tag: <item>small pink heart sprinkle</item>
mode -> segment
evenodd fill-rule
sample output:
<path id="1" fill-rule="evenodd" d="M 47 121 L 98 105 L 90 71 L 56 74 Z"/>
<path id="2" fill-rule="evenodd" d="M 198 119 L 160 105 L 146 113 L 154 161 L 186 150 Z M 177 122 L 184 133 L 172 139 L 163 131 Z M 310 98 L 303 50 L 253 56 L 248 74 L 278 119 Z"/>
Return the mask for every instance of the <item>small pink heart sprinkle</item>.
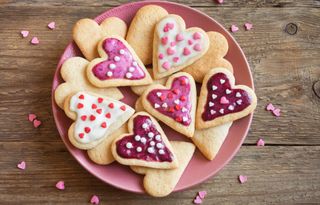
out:
<path id="1" fill-rule="evenodd" d="M 199 191 L 198 194 L 201 199 L 204 199 L 207 194 L 207 192 L 205 191 Z"/>
<path id="2" fill-rule="evenodd" d="M 29 31 L 25 30 L 23 30 L 20 32 L 23 38 L 25 38 L 29 35 Z"/>
<path id="3" fill-rule="evenodd" d="M 100 201 L 98 196 L 94 195 L 91 197 L 90 203 L 93 204 L 99 204 Z"/>
<path id="4" fill-rule="evenodd" d="M 26 168 L 26 162 L 25 161 L 21 161 L 18 165 L 17 163 L 17 167 L 22 170 L 25 170 Z"/>
<path id="5" fill-rule="evenodd" d="M 164 69 L 168 70 L 170 67 L 170 63 L 167 61 L 163 63 L 162 66 Z"/>
<path id="6" fill-rule="evenodd" d="M 223 0 L 217 0 L 218 3 L 221 4 L 225 1 Z"/>
<path id="7" fill-rule="evenodd" d="M 196 197 L 193 202 L 195 203 L 193 204 L 201 204 L 202 203 L 202 199 L 198 196 L 196 196 Z"/>
<path id="8" fill-rule="evenodd" d="M 232 25 L 230 29 L 231 29 L 231 32 L 235 33 L 236 32 L 240 29 L 235 25 Z"/>
<path id="9" fill-rule="evenodd" d="M 240 174 L 238 178 L 241 184 L 245 183 L 247 180 L 247 176 L 241 175 Z"/>
<path id="10" fill-rule="evenodd" d="M 64 190 L 65 188 L 65 186 L 64 181 L 58 181 L 56 184 L 56 188 L 60 190 Z"/>
<path id="11" fill-rule="evenodd" d="M 247 31 L 252 29 L 253 28 L 253 24 L 249 23 L 245 23 L 244 25 L 246 30 L 247 30 Z"/>
<path id="12" fill-rule="evenodd" d="M 52 30 L 55 29 L 55 22 L 51 22 L 47 25 L 48 27 L 48 28 Z"/>
<path id="13" fill-rule="evenodd" d="M 31 40 L 31 44 L 35 45 L 39 44 L 39 41 L 37 37 L 33 37 Z"/>
<path id="14" fill-rule="evenodd" d="M 264 140 L 260 138 L 257 142 L 257 146 L 264 146 L 265 144 Z"/>
<path id="15" fill-rule="evenodd" d="M 36 119 L 33 121 L 33 125 L 36 129 L 37 128 L 41 125 L 41 121 L 40 121 Z"/>
<path id="16" fill-rule="evenodd" d="M 224 96 L 223 95 L 220 99 L 220 103 L 223 104 L 229 104 L 229 100 Z"/>
<path id="17" fill-rule="evenodd" d="M 28 115 L 28 120 L 31 122 L 33 122 L 34 118 L 35 120 L 37 116 L 36 115 L 31 113 L 31 114 Z"/>
<path id="18" fill-rule="evenodd" d="M 277 109 L 272 110 L 273 115 L 277 117 L 280 117 L 281 113 L 280 115 L 281 110 L 279 108 L 275 108 Z"/>
<path id="19" fill-rule="evenodd" d="M 274 104 L 269 103 L 266 107 L 266 110 L 271 111 L 272 111 L 276 108 L 272 105 Z"/>

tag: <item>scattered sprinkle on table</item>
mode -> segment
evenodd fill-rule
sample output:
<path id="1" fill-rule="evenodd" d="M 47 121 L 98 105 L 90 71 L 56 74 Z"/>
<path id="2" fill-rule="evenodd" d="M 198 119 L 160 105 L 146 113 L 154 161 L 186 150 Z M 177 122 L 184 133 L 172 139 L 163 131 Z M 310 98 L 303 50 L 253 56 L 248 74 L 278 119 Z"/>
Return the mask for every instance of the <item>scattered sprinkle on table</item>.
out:
<path id="1" fill-rule="evenodd" d="M 265 141 L 261 138 L 257 141 L 257 146 L 264 146 L 265 145 Z"/>
<path id="2" fill-rule="evenodd" d="M 238 31 L 239 29 L 236 25 L 232 25 L 230 29 L 232 33 L 233 32 L 234 33 Z"/>
<path id="3" fill-rule="evenodd" d="M 100 200 L 98 196 L 97 195 L 93 195 L 90 200 L 91 205 L 92 204 L 97 204 L 95 205 L 99 204 Z"/>
<path id="4" fill-rule="evenodd" d="M 23 30 L 20 32 L 23 38 L 25 38 L 29 35 L 29 31 L 25 30 Z"/>
<path id="5" fill-rule="evenodd" d="M 243 175 L 239 175 L 239 177 L 238 178 L 240 183 L 242 184 L 246 182 L 247 180 L 247 176 Z"/>
<path id="6" fill-rule="evenodd" d="M 253 28 L 253 24 L 247 22 L 247 23 L 244 24 L 245 29 L 248 31 L 252 29 Z"/>
<path id="7" fill-rule="evenodd" d="M 65 188 L 65 186 L 64 181 L 58 181 L 55 186 L 56 186 L 56 188 L 60 190 L 64 190 Z"/>
<path id="8" fill-rule="evenodd" d="M 37 37 L 33 37 L 30 42 L 31 42 L 32 45 L 36 45 L 40 43 L 39 39 Z"/>
<path id="9" fill-rule="evenodd" d="M 17 164 L 17 168 L 22 169 L 20 170 L 25 170 L 26 168 L 26 162 L 25 161 L 21 161 L 21 162 Z"/>
<path id="10" fill-rule="evenodd" d="M 47 25 L 49 29 L 54 30 L 55 28 L 55 22 L 51 22 Z"/>

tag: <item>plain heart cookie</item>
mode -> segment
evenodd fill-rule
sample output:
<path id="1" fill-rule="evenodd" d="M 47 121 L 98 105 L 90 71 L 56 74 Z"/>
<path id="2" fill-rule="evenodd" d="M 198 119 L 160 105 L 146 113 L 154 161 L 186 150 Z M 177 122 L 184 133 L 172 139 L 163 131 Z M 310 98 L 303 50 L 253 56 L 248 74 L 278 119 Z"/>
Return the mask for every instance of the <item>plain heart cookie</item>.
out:
<path id="1" fill-rule="evenodd" d="M 126 39 L 135 51 L 140 59 L 146 65 L 152 64 L 153 41 L 154 33 L 154 29 L 157 23 L 164 17 L 168 15 L 168 12 L 163 8 L 159 6 L 155 5 L 148 5 L 140 8 L 132 20 L 128 31 Z"/>
<path id="2" fill-rule="evenodd" d="M 103 140 L 120 127 L 133 115 L 134 111 L 131 107 L 119 101 L 99 95 L 82 91 L 81 91 L 71 95 L 65 100 L 64 110 L 67 116 L 76 121 L 70 127 L 68 131 L 69 140 L 77 148 L 86 150 L 91 149 L 100 144 Z"/>
<path id="3" fill-rule="evenodd" d="M 139 112 L 134 115 L 130 119 L 128 123 L 128 129 L 130 133 L 122 135 L 115 139 L 112 145 L 112 153 L 115 159 L 121 164 L 132 166 L 139 166 L 155 168 L 162 169 L 169 169 L 176 168 L 178 165 L 177 159 L 174 153 L 171 145 L 162 129 L 156 120 L 146 112 Z"/>
<path id="4" fill-rule="evenodd" d="M 73 57 L 66 60 L 63 64 L 61 68 L 60 73 L 62 78 L 65 82 L 61 84 L 57 87 L 55 91 L 54 96 L 55 101 L 60 108 L 63 109 L 65 100 L 70 94 L 75 93 L 79 91 L 86 91 L 113 98 L 119 100 L 123 98 L 121 91 L 117 88 L 98 88 L 92 85 L 88 80 L 86 76 L 86 68 L 89 63 L 86 59 L 79 57 Z"/>
<path id="5" fill-rule="evenodd" d="M 147 90 L 143 93 L 142 97 L 142 101 L 144 109 L 161 121 L 173 129 L 183 134 L 188 137 L 192 137 L 194 133 L 195 127 L 195 121 L 196 99 L 197 99 L 195 82 L 190 74 L 182 72 L 179 72 L 169 77 L 167 82 L 165 86 L 158 84 L 149 86 Z"/>
<path id="6" fill-rule="evenodd" d="M 207 51 L 209 47 L 210 42 L 208 37 L 205 31 L 198 27 L 194 27 L 186 29 L 186 26 L 184 21 L 180 16 L 171 14 L 163 18 L 156 26 L 154 34 L 153 49 L 153 67 L 154 75 L 155 79 L 159 79 L 169 75 L 178 71 L 190 65 L 203 56 Z"/>
<path id="7" fill-rule="evenodd" d="M 116 36 L 108 36 L 100 41 L 98 47 L 98 51 L 101 58 L 97 58 L 90 62 L 87 68 L 87 76 L 89 81 L 94 85 L 98 87 L 110 87 L 127 86 L 131 86 L 144 85 L 152 83 L 152 79 L 141 60 L 137 56 L 134 51 L 131 47 L 122 37 Z"/>
<path id="8" fill-rule="evenodd" d="M 228 70 L 224 68 L 216 68 L 211 70 L 204 78 L 199 97 L 196 118 L 196 129 L 203 129 L 216 126 L 239 119 L 246 116 L 252 112 L 256 107 L 257 103 L 257 99 L 255 94 L 253 90 L 247 86 L 243 85 L 235 85 L 235 79 L 232 73 Z"/>
<path id="9" fill-rule="evenodd" d="M 72 35 L 73 35 L 73 39 L 85 57 L 87 59 L 90 61 L 98 57 L 97 46 L 99 42 L 103 37 L 113 35 L 117 35 L 125 38 L 127 30 L 127 26 L 125 22 L 119 18 L 115 17 L 109 17 L 104 20 L 100 25 L 92 19 L 81 19 L 77 21 L 73 28 Z"/>

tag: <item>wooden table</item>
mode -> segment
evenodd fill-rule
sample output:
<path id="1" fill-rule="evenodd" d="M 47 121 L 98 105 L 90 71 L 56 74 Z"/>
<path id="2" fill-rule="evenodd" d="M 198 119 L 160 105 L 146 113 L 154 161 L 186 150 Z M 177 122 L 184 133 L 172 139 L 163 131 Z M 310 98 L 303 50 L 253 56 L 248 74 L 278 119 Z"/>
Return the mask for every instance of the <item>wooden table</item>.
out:
<path id="1" fill-rule="evenodd" d="M 128 0 L 110 0 L 106 1 L 96 0 L 32 0 L 28 1 L 10 0 L 1 0 L 0 8 L 0 133 L 0 204 L 87 204 L 92 194 L 97 194 L 101 199 L 101 204 L 138 204 L 142 205 L 157 204 L 191 204 L 196 192 L 200 190 L 207 190 L 208 194 L 203 204 L 265 204 L 320 203 L 320 35 L 320 0 L 226 0 L 223 5 L 216 4 L 213 0 L 178 0 L 176 1 L 196 8 L 216 19 L 228 29 L 234 23 L 240 27 L 240 31 L 233 34 L 243 49 L 250 63 L 259 100 L 251 129 L 244 144 L 234 159 L 215 177 L 187 191 L 172 194 L 165 198 L 157 199 L 144 195 L 138 195 L 119 190 L 103 183 L 84 170 L 67 151 L 59 136 L 55 126 L 51 110 L 51 83 L 58 59 L 71 38 L 71 28 L 78 19 L 87 17 L 92 18 L 107 9 L 129 2 Z M 27 113 L 35 112 L 43 123 L 39 129 L 35 129 L 27 120 Z M 281 108 L 281 116 L 277 119 L 264 109 L 269 101 Z M 66 180 L 66 191 L 57 191 L 54 185 L 59 180 Z M 27 169 L 23 171 L 17 169 L 16 164 L 21 160 L 27 161 Z M 21 39 L 19 32 L 24 29 L 31 30 L 31 35 L 26 39 Z M 255 29 L 245 32 L 242 26 L 247 21 L 253 23 Z M 239 184 L 237 178 L 240 174 L 249 176 L 246 184 Z M 29 41 L 33 35 L 40 39 L 40 44 L 36 46 L 30 45 Z M 257 148 L 255 144 L 260 137 L 266 141 L 266 147 Z M 57 27 L 53 32 L 45 27 L 51 21 L 56 21 Z"/>

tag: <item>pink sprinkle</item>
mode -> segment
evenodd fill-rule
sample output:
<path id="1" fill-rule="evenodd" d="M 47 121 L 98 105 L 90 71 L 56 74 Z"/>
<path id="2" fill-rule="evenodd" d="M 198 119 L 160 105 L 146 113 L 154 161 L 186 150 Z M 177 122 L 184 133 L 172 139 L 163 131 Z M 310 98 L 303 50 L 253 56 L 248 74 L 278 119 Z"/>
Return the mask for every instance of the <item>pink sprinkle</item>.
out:
<path id="1" fill-rule="evenodd" d="M 244 25 L 246 30 L 247 30 L 247 31 L 252 29 L 253 28 L 253 24 L 249 23 L 245 23 Z"/>
<path id="2" fill-rule="evenodd" d="M 264 146 L 265 144 L 264 140 L 260 138 L 257 142 L 257 146 Z"/>
<path id="3" fill-rule="evenodd" d="M 23 38 L 25 38 L 29 35 L 29 31 L 25 30 L 23 30 L 20 32 Z"/>
<path id="4" fill-rule="evenodd" d="M 194 44 L 196 45 L 192 48 L 196 51 L 201 51 L 201 49 L 202 49 L 200 44 Z"/>
<path id="5" fill-rule="evenodd" d="M 235 33 L 236 32 L 240 29 L 235 25 L 232 25 L 230 29 L 231 29 L 231 32 Z"/>
<path id="6" fill-rule="evenodd" d="M 174 56 L 173 61 L 176 63 L 180 60 L 179 57 L 175 57 Z"/>
<path id="7" fill-rule="evenodd" d="M 246 182 L 247 180 L 247 176 L 241 175 L 240 174 L 238 178 L 240 183 L 242 184 Z"/>
<path id="8" fill-rule="evenodd" d="M 58 181 L 56 184 L 56 188 L 60 190 L 64 190 L 65 188 L 64 181 Z"/>
<path id="9" fill-rule="evenodd" d="M 92 204 L 97 204 L 95 205 L 99 204 L 100 201 L 98 196 L 94 195 L 93 195 L 90 200 L 91 205 Z"/>
<path id="10" fill-rule="evenodd" d="M 163 59 L 164 56 L 161 52 L 158 57 L 159 59 Z"/>
<path id="11" fill-rule="evenodd" d="M 225 1 L 223 0 L 217 0 L 218 3 L 221 4 Z"/>
<path id="12" fill-rule="evenodd" d="M 220 103 L 223 104 L 228 104 L 229 102 L 229 100 L 224 96 L 223 95 L 220 99 Z"/>
<path id="13" fill-rule="evenodd" d="M 181 34 L 177 34 L 176 37 L 176 41 L 180 41 L 184 40 L 184 36 L 180 33 Z"/>
<path id="14" fill-rule="evenodd" d="M 190 38 L 188 41 L 189 46 L 190 45 L 194 44 L 193 43 L 193 42 Z"/>
<path id="15" fill-rule="evenodd" d="M 207 192 L 205 191 L 199 191 L 198 194 L 201 199 L 204 199 L 207 194 Z"/>
<path id="16" fill-rule="evenodd" d="M 29 114 L 28 116 L 28 120 L 31 122 L 33 122 L 36 118 L 37 116 L 34 114 Z"/>
<path id="17" fill-rule="evenodd" d="M 275 108 L 277 109 L 272 110 L 273 115 L 277 117 L 280 117 L 281 113 L 280 115 L 281 110 L 279 108 Z"/>
<path id="18" fill-rule="evenodd" d="M 187 56 L 188 55 L 192 52 L 187 48 L 184 48 L 183 53 L 183 55 Z"/>
<path id="19" fill-rule="evenodd" d="M 170 63 L 167 61 L 163 63 L 162 66 L 164 69 L 168 70 L 170 67 Z"/>
<path id="20" fill-rule="evenodd" d="M 41 121 L 40 121 L 36 119 L 33 121 L 33 125 L 36 129 L 37 128 L 41 125 Z"/>
<path id="21" fill-rule="evenodd" d="M 25 161 L 21 161 L 18 165 L 17 163 L 17 168 L 22 169 L 20 170 L 25 170 L 26 168 L 26 162 Z"/>
<path id="22" fill-rule="evenodd" d="M 161 40 L 162 45 L 166 45 L 168 41 L 168 37 L 162 37 Z"/>
<path id="23" fill-rule="evenodd" d="M 202 203 L 202 199 L 198 196 L 197 195 L 193 202 L 195 204 L 201 204 Z"/>
<path id="24" fill-rule="evenodd" d="M 196 40 L 201 39 L 201 34 L 199 32 L 195 32 L 193 35 L 193 39 Z"/>
<path id="25" fill-rule="evenodd" d="M 51 22 L 47 25 L 48 27 L 48 28 L 52 30 L 55 29 L 55 22 Z"/>
<path id="26" fill-rule="evenodd" d="M 172 47 L 176 45 L 176 42 L 171 42 L 170 45 Z"/>
<path id="27" fill-rule="evenodd" d="M 175 53 L 175 49 L 174 49 L 170 47 L 168 48 L 167 49 L 167 54 L 169 55 L 173 55 Z"/>
<path id="28" fill-rule="evenodd" d="M 269 103 L 266 107 L 266 110 L 271 111 L 272 111 L 276 108 L 272 105 L 274 104 Z"/>
<path id="29" fill-rule="evenodd" d="M 163 30 L 164 32 L 168 32 L 170 30 L 174 28 L 174 24 L 172 23 L 167 23 L 164 28 Z"/>
<path id="30" fill-rule="evenodd" d="M 31 40 L 31 44 L 35 45 L 39 44 L 39 41 L 37 37 L 33 37 Z"/>
<path id="31" fill-rule="evenodd" d="M 174 28 L 174 24 L 172 23 L 167 23 L 167 25 L 169 29 L 173 29 Z"/>

